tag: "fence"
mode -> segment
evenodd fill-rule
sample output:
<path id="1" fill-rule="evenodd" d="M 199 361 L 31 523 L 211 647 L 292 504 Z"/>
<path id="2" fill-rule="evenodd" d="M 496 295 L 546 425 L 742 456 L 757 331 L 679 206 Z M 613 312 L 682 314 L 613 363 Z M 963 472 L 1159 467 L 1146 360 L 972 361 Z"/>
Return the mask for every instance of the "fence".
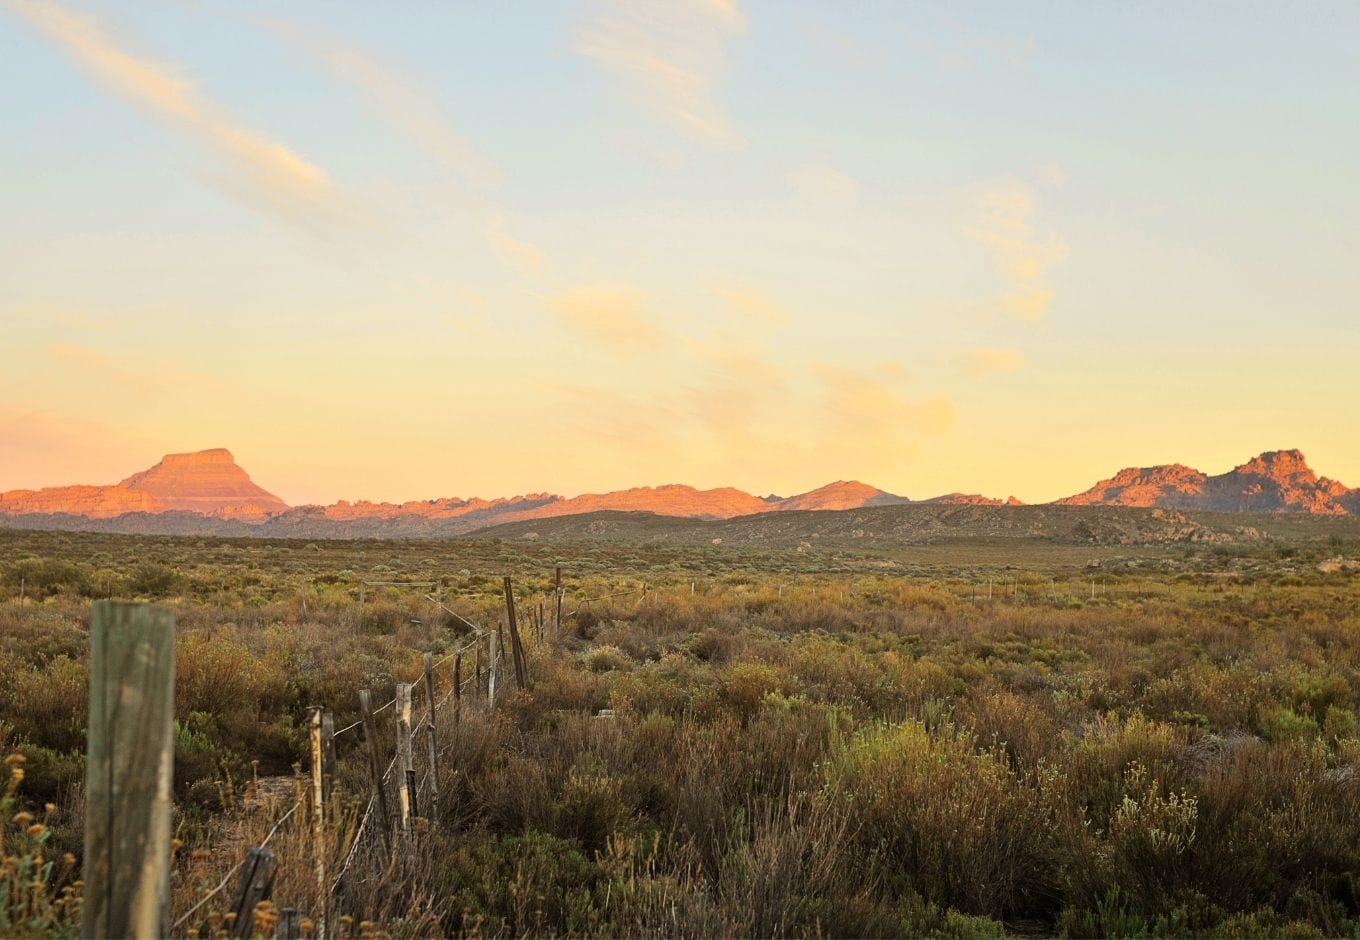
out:
<path id="1" fill-rule="evenodd" d="M 209 914 L 234 937 L 256 936 L 269 926 L 274 937 L 327 936 L 333 913 L 348 892 L 414 849 L 418 819 L 437 826 L 441 796 L 438 769 L 454 743 L 440 741 L 439 729 L 461 721 L 466 698 L 469 707 L 493 710 L 509 677 L 520 691 L 529 687 L 528 665 L 511 578 L 502 579 L 505 614 L 498 629 L 486 629 L 435 602 L 474 631 L 473 637 L 440 657 L 425 653 L 420 674 L 396 685 L 396 695 L 374 707 L 371 688 L 357 689 L 361 718 L 336 731 L 331 711 L 321 706 L 310 708 L 308 778 L 295 799 L 272 822 L 266 834 L 211 888 L 169 926 L 170 794 L 173 765 L 174 616 L 166 607 L 99 600 L 92 609 L 91 710 L 87 750 L 87 823 L 85 837 L 85 901 L 83 937 L 154 937 L 214 930 Z M 329 815 L 333 812 L 337 740 L 362 732 L 371 791 L 336 871 L 327 872 Z M 316 889 L 311 911 L 288 907 L 266 917 L 275 877 L 281 862 L 270 845 L 287 823 L 306 823 Z M 560 567 L 554 575 L 554 616 L 549 620 L 542 601 L 525 617 L 539 643 L 548 629 L 561 634 L 563 587 Z M 391 709 L 396 723 L 395 748 L 387 761 L 377 717 Z M 464 655 L 473 652 L 472 667 L 465 676 Z M 413 720 L 413 703 L 422 703 L 420 718 Z"/>
<path id="2" fill-rule="evenodd" d="M 360 719 L 338 730 L 324 705 L 310 708 L 308 777 L 296 798 L 280 809 L 263 838 L 246 848 L 238 861 L 186 911 L 169 921 L 170 790 L 173 755 L 174 620 L 168 608 L 103 600 L 94 603 L 91 626 L 90 719 L 87 751 L 84 937 L 156 937 L 212 927 L 204 919 L 225 904 L 225 921 L 236 938 L 258 932 L 257 908 L 270 898 L 278 867 L 306 861 L 315 884 L 310 910 L 284 907 L 271 927 L 274 937 L 329 936 L 336 910 L 345 906 L 347 894 L 383 872 L 394 858 L 413 853 L 419 825 L 437 825 L 441 803 L 439 768 L 454 744 L 440 739 L 440 729 L 461 722 L 465 707 L 491 711 L 509 680 L 521 691 L 529 686 L 528 664 L 512 582 L 503 578 L 504 615 L 497 629 L 483 627 L 450 609 L 435 594 L 427 597 L 474 632 L 472 638 L 439 657 L 425 653 L 419 674 L 397 683 L 393 697 L 375 707 L 371 688 L 357 689 Z M 1024 601 L 1030 592 L 1047 601 L 1085 593 L 1092 600 L 1114 587 L 1101 579 L 1026 581 L 1010 578 L 935 583 L 956 596 L 978 602 Z M 335 811 L 336 743 L 350 737 L 358 748 L 361 734 L 368 775 L 366 801 L 340 852 L 328 851 L 329 839 L 339 835 Z M 662 592 L 648 593 L 647 585 L 582 599 L 575 610 L 564 612 L 561 568 L 555 572 L 551 600 L 526 607 L 523 618 L 537 641 L 560 636 L 564 619 L 599 602 L 636 594 L 639 606 Z M 309 859 L 280 859 L 270 845 L 289 823 L 306 825 Z M 391 709 L 396 727 L 395 745 L 388 754 L 377 719 Z M 680 593 L 694 595 L 699 583 L 691 580 Z M 813 591 L 829 600 L 831 589 L 823 585 Z M 344 860 L 328 871 L 331 854 Z"/>

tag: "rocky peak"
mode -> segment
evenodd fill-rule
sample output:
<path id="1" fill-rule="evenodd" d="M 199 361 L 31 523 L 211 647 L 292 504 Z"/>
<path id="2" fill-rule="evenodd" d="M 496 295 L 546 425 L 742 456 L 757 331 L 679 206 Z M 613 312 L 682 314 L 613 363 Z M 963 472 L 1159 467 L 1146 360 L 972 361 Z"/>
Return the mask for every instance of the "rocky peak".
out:
<path id="1" fill-rule="evenodd" d="M 1313 470 L 1309 467 L 1303 454 L 1296 449 L 1265 452 L 1235 469 L 1236 474 L 1262 476 L 1279 483 L 1304 483 L 1316 481 L 1317 477 Z"/>

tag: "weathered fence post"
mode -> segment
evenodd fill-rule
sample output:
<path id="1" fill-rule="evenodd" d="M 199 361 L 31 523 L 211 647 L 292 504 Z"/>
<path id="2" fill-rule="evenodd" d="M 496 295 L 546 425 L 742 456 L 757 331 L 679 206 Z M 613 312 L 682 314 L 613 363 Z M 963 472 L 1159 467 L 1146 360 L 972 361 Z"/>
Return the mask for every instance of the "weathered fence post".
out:
<path id="1" fill-rule="evenodd" d="M 251 846 L 247 851 L 247 857 L 242 867 L 236 894 L 230 912 L 236 914 L 232 929 L 232 936 L 241 940 L 254 936 L 254 912 L 257 905 L 270 897 L 275 873 L 276 860 L 273 852 L 266 848 Z"/>
<path id="2" fill-rule="evenodd" d="M 411 683 L 400 683 L 396 685 L 397 733 L 397 755 L 396 774 L 399 787 L 399 801 L 402 830 L 410 830 L 415 800 L 411 779 L 413 775 L 411 740 Z"/>
<path id="3" fill-rule="evenodd" d="M 487 700 L 487 709 L 494 709 L 495 701 L 498 657 L 497 652 L 497 634 L 489 631 L 488 636 Z"/>
<path id="4" fill-rule="evenodd" d="M 325 777 L 324 710 L 318 706 L 312 709 L 310 721 L 310 759 L 311 837 L 318 896 L 318 910 L 316 924 L 316 934 L 319 940 L 325 940 L 325 912 L 327 895 L 326 880 L 324 816 L 325 800 Z"/>
<path id="5" fill-rule="evenodd" d="M 301 926 L 302 912 L 296 908 L 286 907 L 279 910 L 279 917 L 274 936 L 274 940 L 301 940 Z"/>
<path id="6" fill-rule="evenodd" d="M 392 846 L 389 807 L 384 780 L 384 772 L 378 752 L 376 726 L 371 707 L 371 695 L 369 689 L 361 689 L 359 693 L 361 716 L 369 755 L 370 769 L 374 784 L 376 802 L 377 816 L 385 847 L 390 851 Z"/>
<path id="7" fill-rule="evenodd" d="M 330 710 L 324 710 L 322 718 L 322 744 L 323 800 L 329 804 L 336 765 L 336 757 L 334 739 L 334 718 Z"/>
<path id="8" fill-rule="evenodd" d="M 424 683 L 428 705 L 427 732 L 426 736 L 428 752 L 428 760 L 430 780 L 431 807 L 428 815 L 432 822 L 437 823 L 439 816 L 439 787 L 437 767 L 438 750 L 436 728 L 436 709 L 435 686 L 432 654 L 426 653 L 424 657 Z"/>
<path id="9" fill-rule="evenodd" d="M 454 680 L 453 697 L 454 706 L 453 709 L 453 722 L 455 725 L 460 723 L 461 715 L 461 700 L 462 696 L 461 692 L 462 682 L 461 673 L 462 653 L 455 654 L 453 676 Z"/>
<path id="10" fill-rule="evenodd" d="M 526 685 L 525 663 L 523 649 L 517 625 L 517 620 L 511 579 L 508 575 L 503 578 L 503 584 L 507 614 L 507 621 L 512 649 L 512 656 L 515 669 L 517 687 L 521 690 L 525 689 Z"/>
<path id="11" fill-rule="evenodd" d="M 152 938 L 166 935 L 171 831 L 171 788 L 173 772 L 174 614 L 161 606 L 103 600 L 93 603 L 91 625 L 90 704 L 88 729 L 85 804 L 83 938 Z"/>
<path id="12" fill-rule="evenodd" d="M 559 640 L 561 633 L 563 592 L 561 567 L 556 565 L 555 570 L 554 584 L 555 586 L 555 619 L 554 638 Z"/>

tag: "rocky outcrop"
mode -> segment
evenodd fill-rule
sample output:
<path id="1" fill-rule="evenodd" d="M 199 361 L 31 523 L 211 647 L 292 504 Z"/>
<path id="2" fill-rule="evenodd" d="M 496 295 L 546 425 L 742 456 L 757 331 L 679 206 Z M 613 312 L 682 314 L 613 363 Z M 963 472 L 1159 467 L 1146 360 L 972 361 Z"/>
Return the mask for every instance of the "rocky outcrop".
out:
<path id="1" fill-rule="evenodd" d="M 1179 498 L 1201 495 L 1207 477 L 1204 473 L 1179 463 L 1145 468 L 1126 468 L 1111 478 L 1100 482 L 1085 492 L 1056 501 L 1060 505 L 1084 506 L 1095 505 L 1112 505 L 1144 508 L 1176 505 Z"/>
<path id="2" fill-rule="evenodd" d="M 1337 481 L 1317 476 L 1299 450 L 1284 450 L 1265 453 L 1221 476 L 1209 478 L 1204 490 L 1211 508 L 1223 511 L 1261 512 L 1298 511 L 1314 514 L 1343 515 L 1348 513 L 1344 500 L 1354 495 L 1353 491 Z"/>
<path id="3" fill-rule="evenodd" d="M 1018 506 L 1026 505 L 1012 495 L 1003 500 L 976 494 L 968 494 L 956 492 L 922 501 L 929 504 L 946 505 Z"/>
<path id="4" fill-rule="evenodd" d="M 92 519 L 113 518 L 127 513 L 163 511 L 164 506 L 151 494 L 129 490 L 119 486 L 72 485 L 31 490 L 14 490 L 0 494 L 0 515 L 49 514 L 69 514 Z"/>
<path id="5" fill-rule="evenodd" d="M 1084 506 L 1105 505 L 1185 509 L 1225 512 L 1302 512 L 1317 515 L 1360 514 L 1360 493 L 1334 480 L 1317 476 L 1297 449 L 1267 452 L 1225 473 L 1212 476 L 1179 464 L 1127 469 L 1083 493 L 1057 501 L 1061 505 Z"/>

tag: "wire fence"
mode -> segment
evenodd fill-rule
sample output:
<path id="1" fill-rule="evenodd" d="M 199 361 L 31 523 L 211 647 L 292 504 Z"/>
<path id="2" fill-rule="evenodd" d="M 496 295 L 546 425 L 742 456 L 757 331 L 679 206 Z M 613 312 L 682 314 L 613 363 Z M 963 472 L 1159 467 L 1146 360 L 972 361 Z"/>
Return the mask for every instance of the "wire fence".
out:
<path id="1" fill-rule="evenodd" d="M 498 635 L 459 616 L 460 621 L 473 627 L 474 636 L 446 651 L 437 660 L 427 653 L 421 671 L 408 682 L 397 682 L 397 694 L 357 720 L 329 733 L 325 747 L 313 749 L 313 778 L 320 795 L 327 746 L 333 763 L 334 743 L 366 727 L 369 748 L 382 748 L 386 734 L 377 734 L 376 716 L 395 709 L 398 728 L 405 722 L 405 742 L 398 736 L 394 753 L 373 782 L 374 789 L 348 838 L 340 836 L 333 852 L 343 859 L 332 877 L 324 878 L 316 899 L 321 934 L 327 913 L 344 897 L 346 886 L 360 887 L 389 864 L 393 833 L 408 832 L 419 810 L 426 809 L 437 788 L 438 761 L 450 752 L 452 744 L 413 747 L 422 735 L 434 735 L 451 700 L 457 700 L 452 720 L 458 722 L 465 697 L 491 708 L 497 673 L 507 667 L 510 649 L 498 650 L 491 637 Z M 271 823 L 264 837 L 170 925 L 175 934 L 200 924 L 208 913 L 227 901 L 234 880 L 238 881 L 234 905 L 242 903 L 252 853 L 264 850 L 309 803 L 307 795 L 297 797 Z M 448 664 L 478 649 L 478 667 L 464 676 L 455 668 L 456 681 L 449 681 L 441 696 L 439 678 Z M 318 798 L 306 815 L 312 827 L 326 814 Z M 404 755 L 413 776 L 419 771 L 418 781 L 397 779 Z M 314 844 L 313 854 L 326 855 L 327 840 L 323 833 Z M 412 700 L 424 702 L 419 717 L 411 721 Z M 327 859 L 307 859 L 321 871 Z M 399 796 L 395 801 L 386 798 L 394 789 Z M 217 898 L 220 905 L 209 906 Z"/>

